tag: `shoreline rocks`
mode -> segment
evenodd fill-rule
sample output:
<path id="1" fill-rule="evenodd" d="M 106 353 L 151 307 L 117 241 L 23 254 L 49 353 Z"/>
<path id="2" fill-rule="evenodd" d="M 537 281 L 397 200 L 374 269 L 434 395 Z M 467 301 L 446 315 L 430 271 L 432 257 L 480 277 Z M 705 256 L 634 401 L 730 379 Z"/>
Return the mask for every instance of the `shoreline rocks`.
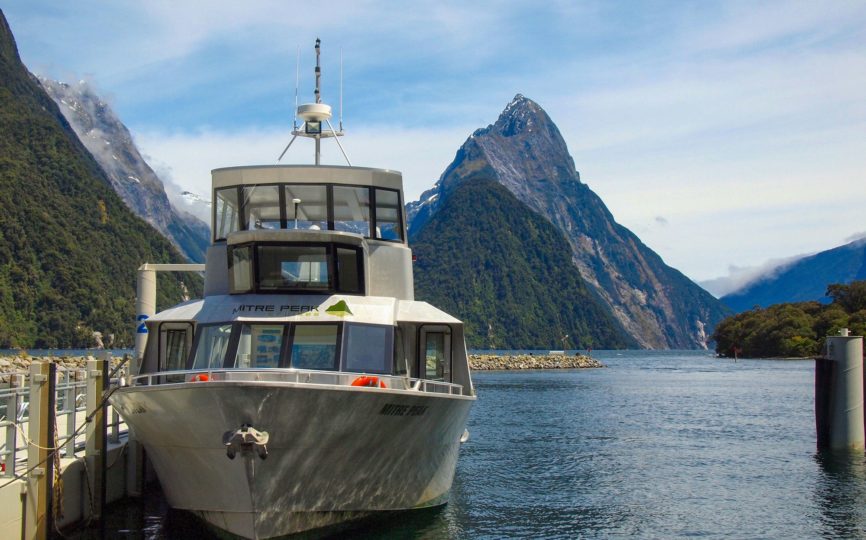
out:
<path id="1" fill-rule="evenodd" d="M 517 355 L 483 355 L 469 354 L 469 368 L 476 371 L 494 370 L 565 369 L 600 368 L 605 366 L 595 359 L 584 355 L 531 355 L 527 354 Z"/>
<path id="2" fill-rule="evenodd" d="M 595 359 L 584 355 L 533 355 L 527 354 L 511 355 L 469 354 L 469 368 L 476 371 L 498 370 L 567 369 L 600 368 L 605 366 Z M 17 355 L 15 356 L 0 357 L 0 383 L 7 384 L 11 375 L 23 375 L 25 379 L 29 378 L 30 366 L 33 361 L 55 361 L 60 369 L 81 370 L 85 368 L 87 360 L 95 359 L 95 356 L 41 356 Z M 124 358 L 119 356 L 115 356 L 110 360 L 112 369 Z"/>
<path id="3" fill-rule="evenodd" d="M 23 375 L 25 379 L 29 379 L 30 369 L 32 362 L 37 361 L 54 361 L 57 365 L 58 369 L 75 370 L 82 370 L 86 368 L 86 361 L 97 359 L 94 355 L 82 356 L 39 356 L 17 355 L 13 356 L 0 357 L 0 383 L 4 384 L 8 384 L 12 375 Z M 117 366 L 123 360 L 123 356 L 112 356 L 110 363 L 110 370 Z M 75 380 L 79 380 L 77 376 Z"/>

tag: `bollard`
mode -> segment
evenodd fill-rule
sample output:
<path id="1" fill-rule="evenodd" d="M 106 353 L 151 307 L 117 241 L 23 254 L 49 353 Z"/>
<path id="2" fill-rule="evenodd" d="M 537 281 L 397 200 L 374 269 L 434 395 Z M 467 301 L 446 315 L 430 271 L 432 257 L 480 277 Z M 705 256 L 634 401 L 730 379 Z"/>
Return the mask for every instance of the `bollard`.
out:
<path id="1" fill-rule="evenodd" d="M 30 365 L 30 387 L 28 465 L 30 472 L 27 477 L 27 495 L 25 507 L 25 537 L 29 539 L 46 539 L 53 528 L 52 483 L 54 476 L 54 460 L 52 450 L 54 446 L 54 428 L 56 365 L 52 362 L 36 362 Z"/>
<path id="2" fill-rule="evenodd" d="M 863 340 L 862 336 L 849 336 L 846 328 L 837 336 L 827 336 L 825 355 L 821 358 L 816 359 L 815 384 L 815 406 L 818 447 L 822 449 L 846 450 L 864 450 Z"/>
<path id="3" fill-rule="evenodd" d="M 108 380 L 108 361 L 104 359 L 87 361 L 87 388 L 86 395 L 88 416 L 92 415 L 91 420 L 86 429 L 85 456 L 89 486 L 93 495 L 93 506 L 90 518 L 96 520 L 101 519 L 105 503 L 106 489 L 105 483 L 106 431 L 106 408 L 103 399 Z"/>
<path id="4" fill-rule="evenodd" d="M 1 475 L 6 478 L 15 478 L 16 458 L 18 443 L 18 430 L 16 426 L 21 398 L 16 389 L 24 387 L 24 380 L 22 375 L 14 374 L 10 376 L 9 387 L 12 391 L 7 399 L 6 406 L 8 424 L 6 428 L 5 439 L 6 452 L 3 461 L 5 467 Z"/>

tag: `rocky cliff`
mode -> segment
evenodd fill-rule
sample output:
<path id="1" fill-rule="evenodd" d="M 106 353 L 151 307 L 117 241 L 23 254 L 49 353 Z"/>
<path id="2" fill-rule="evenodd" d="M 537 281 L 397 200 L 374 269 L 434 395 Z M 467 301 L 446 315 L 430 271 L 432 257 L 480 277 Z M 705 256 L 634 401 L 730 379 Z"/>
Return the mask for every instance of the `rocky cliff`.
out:
<path id="1" fill-rule="evenodd" d="M 87 82 L 81 81 L 73 85 L 41 78 L 39 82 L 53 99 L 81 141 L 104 170 L 114 189 L 132 211 L 162 232 L 190 262 L 204 262 L 204 256 L 210 241 L 209 226 L 201 220 L 182 210 L 175 208 L 170 202 L 163 183 L 141 155 L 125 125 L 120 121 L 107 102 L 98 97 Z"/>
<path id="2" fill-rule="evenodd" d="M 668 266 L 632 232 L 617 223 L 600 198 L 582 182 L 560 132 L 544 110 L 537 103 L 518 94 L 494 124 L 473 133 L 460 149 L 435 186 L 407 207 L 411 239 L 418 237 L 433 217 L 447 204 L 451 194 L 463 184 L 492 179 L 506 188 L 522 203 L 547 220 L 563 233 L 571 252 L 571 261 L 596 294 L 639 346 L 650 348 L 705 348 L 709 329 L 729 311 L 721 303 L 678 271 Z"/>

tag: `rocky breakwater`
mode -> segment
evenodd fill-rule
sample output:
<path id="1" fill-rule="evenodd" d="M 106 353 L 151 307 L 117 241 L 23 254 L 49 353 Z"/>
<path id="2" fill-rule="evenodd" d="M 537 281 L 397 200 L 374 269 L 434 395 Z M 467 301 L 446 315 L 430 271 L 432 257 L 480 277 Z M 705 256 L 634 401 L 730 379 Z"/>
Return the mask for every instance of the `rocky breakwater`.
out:
<path id="1" fill-rule="evenodd" d="M 35 361 L 54 361 L 57 365 L 58 371 L 63 370 L 68 370 L 76 372 L 74 376 L 75 380 L 84 380 L 84 375 L 83 371 L 86 366 L 86 361 L 98 358 L 90 355 L 86 356 L 45 356 L 41 357 L 25 355 L 15 355 L 17 356 L 0 357 L 0 383 L 7 384 L 10 380 L 12 375 L 23 375 L 25 379 L 29 378 L 31 364 Z M 125 358 L 121 356 L 111 357 L 110 368 L 112 370 Z"/>
<path id="2" fill-rule="evenodd" d="M 513 370 L 536 369 L 562 369 L 595 368 L 605 367 L 599 361 L 588 356 L 580 355 L 532 355 L 528 354 L 514 355 L 477 355 L 473 354 L 468 357 L 471 370 Z"/>

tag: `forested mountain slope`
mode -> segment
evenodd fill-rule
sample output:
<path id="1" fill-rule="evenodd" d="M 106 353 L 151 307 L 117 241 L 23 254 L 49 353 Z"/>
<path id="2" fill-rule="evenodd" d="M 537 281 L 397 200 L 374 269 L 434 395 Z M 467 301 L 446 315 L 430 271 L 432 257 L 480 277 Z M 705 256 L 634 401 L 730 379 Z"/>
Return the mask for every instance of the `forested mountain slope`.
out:
<path id="1" fill-rule="evenodd" d="M 570 348 L 622 348 L 636 345 L 585 282 L 571 260 L 567 241 L 553 225 L 521 203 L 506 189 L 494 180 L 478 180 L 460 186 L 448 194 L 449 198 L 412 241 L 415 256 L 416 298 L 427 301 L 461 317 L 466 325 L 468 346 L 475 349 Z"/>
<path id="2" fill-rule="evenodd" d="M 131 346 L 134 326 L 135 280 L 137 267 L 146 262 L 183 262 L 183 258 L 161 234 L 130 211 L 113 189 L 101 168 L 82 145 L 55 104 L 21 63 L 6 17 L 0 11 L 0 347 L 77 347 L 95 345 L 93 331 L 115 336 L 113 346 Z M 182 300 L 185 284 L 193 295 L 200 294 L 202 282 L 199 276 L 165 276 L 160 276 L 158 303 L 163 306 Z"/>

